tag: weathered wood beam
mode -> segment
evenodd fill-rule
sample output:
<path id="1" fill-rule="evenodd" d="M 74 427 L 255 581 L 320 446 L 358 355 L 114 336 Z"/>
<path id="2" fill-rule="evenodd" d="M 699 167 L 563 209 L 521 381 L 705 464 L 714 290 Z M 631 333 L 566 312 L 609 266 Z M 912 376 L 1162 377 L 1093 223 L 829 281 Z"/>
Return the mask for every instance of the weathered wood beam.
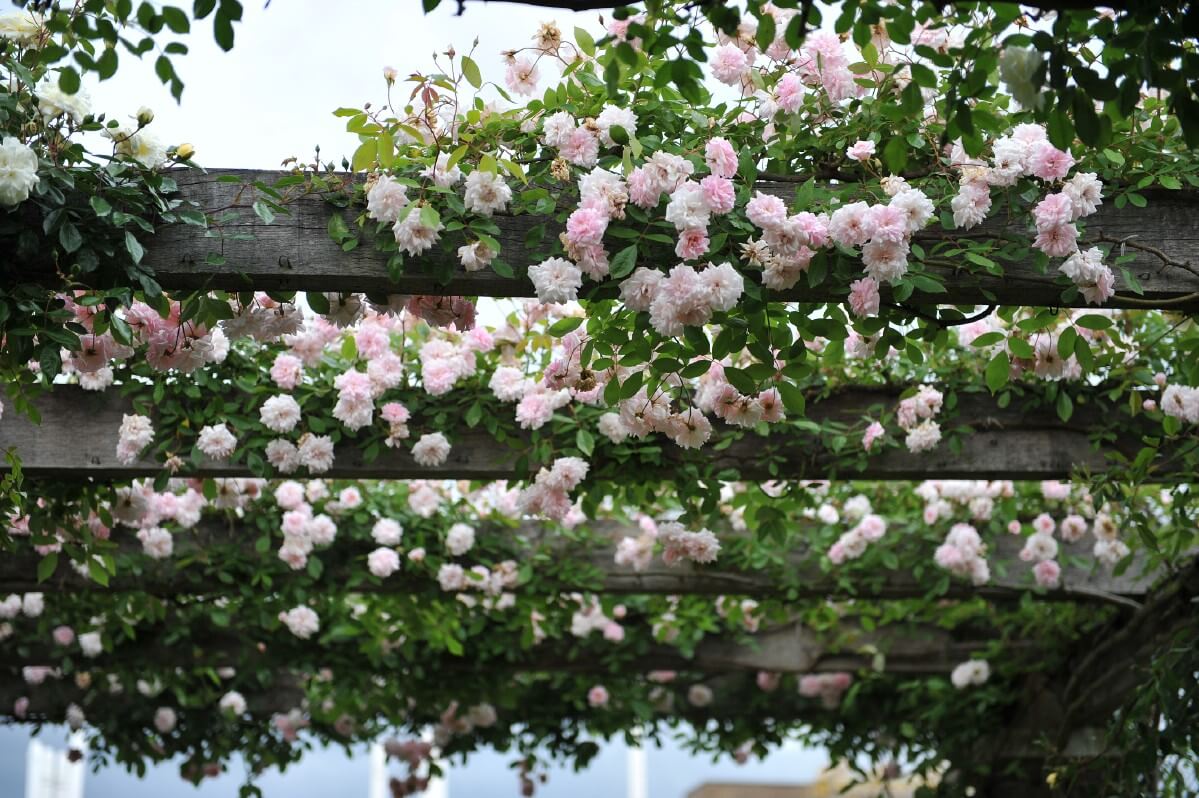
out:
<path id="1" fill-rule="evenodd" d="M 657 557 L 643 572 L 614 564 L 614 547 L 606 544 L 581 553 L 572 541 L 572 558 L 585 560 L 595 568 L 600 582 L 545 584 L 543 588 L 553 594 L 586 591 L 617 595 L 727 595 L 763 598 L 786 596 L 802 599 L 829 597 L 867 597 L 877 599 L 903 599 L 927 595 L 939 572 L 920 579 L 908 571 L 885 570 L 879 580 L 866 579 L 851 586 L 820 568 L 821 552 L 792 551 L 786 557 L 789 580 L 783 583 L 768 573 L 686 563 L 668 566 Z M 102 590 L 110 592 L 143 592 L 154 596 L 217 595 L 229 592 L 229 584 L 217 576 L 228 569 L 209 562 L 217 546 L 231 547 L 248 563 L 262 562 L 263 556 L 252 549 L 257 532 L 211 520 L 175 535 L 174 556 L 164 562 L 141 555 L 141 546 L 130 534 L 118 540 L 118 554 L 134 557 L 137 569 L 121 568 L 106 588 L 80 574 L 63 561 L 43 583 L 36 580 L 40 557 L 33 552 L 12 553 L 0 560 L 0 595 L 32 591 L 71 592 Z M 1144 599 L 1159 575 L 1137 562 L 1118 575 L 1094 563 L 1089 554 L 1091 542 L 1061 543 L 1059 558 L 1064 565 L 1058 590 L 1036 590 L 1028 564 L 1018 558 L 1025 538 L 1006 534 L 990 541 L 988 554 L 994 576 L 989 584 L 977 586 L 954 578 L 943 597 L 1015 601 L 1029 595 L 1037 599 L 1132 604 Z M 327 591 L 345 587 L 352 573 L 363 573 L 363 560 L 375 546 L 364 541 L 340 541 L 330 548 L 313 554 L 324 564 L 319 582 Z M 354 585 L 354 592 L 408 594 L 441 592 L 433 576 L 402 571 L 385 580 Z M 510 556 L 523 562 L 535 551 L 531 541 L 554 536 L 554 530 L 529 522 L 514 530 L 506 527 L 478 531 L 483 541 L 492 533 L 514 543 Z M 639 534 L 639 529 L 615 522 L 593 522 L 589 528 L 612 540 Z M 279 564 L 275 582 L 286 581 L 291 572 Z M 174 562 L 202 554 L 181 569 Z M 891 536 L 904 534 L 903 526 L 891 529 Z"/>
<path id="2" fill-rule="evenodd" d="M 1199 629 L 1199 560 L 1191 560 L 1158 589 L 1136 614 L 1122 623 L 1113 621 L 1093 635 L 1078 650 L 1078 655 L 1067 671 L 1062 701 L 1066 716 L 1074 723 L 1101 721 L 1126 704 L 1136 689 L 1151 679 L 1155 655 L 1168 645 L 1194 646 L 1194 632 Z"/>
<path id="3" fill-rule="evenodd" d="M 361 245 L 346 253 L 327 233 L 330 216 L 341 213 L 352 230 L 358 209 L 342 210 L 316 196 L 307 196 L 292 203 L 290 215 L 280 216 L 268 226 L 252 210 L 253 190 L 242 192 L 239 183 L 220 182 L 219 178 L 231 176 L 272 185 L 287 173 L 237 170 L 213 170 L 207 173 L 180 172 L 177 177 L 184 198 L 205 209 L 227 209 L 228 219 L 209 237 L 193 225 L 165 228 L 146 244 L 145 264 L 154 269 L 161 284 L 168 289 L 220 288 L 229 290 L 328 291 L 511 297 L 534 297 L 531 284 L 523 276 L 526 267 L 545 258 L 560 229 L 552 218 L 529 216 L 496 216 L 503 260 L 516 269 L 517 277 L 503 278 L 490 269 L 467 273 L 452 254 L 436 250 L 417 260 L 408 259 L 396 280 L 387 272 L 388 255 L 377 252 L 368 235 Z M 1199 196 L 1194 192 L 1148 192 L 1149 206 L 1117 209 L 1108 201 L 1087 222 L 1087 239 L 1128 240 L 1130 248 L 1143 244 L 1156 248 L 1178 263 L 1197 264 L 1190 269 L 1165 263 L 1149 250 L 1127 249 L 1136 259 L 1126 266 L 1143 288 L 1142 299 L 1179 308 L 1199 309 L 1199 300 L 1185 298 L 1199 291 Z M 947 293 L 916 296 L 910 301 L 949 305 L 987 304 L 1061 306 L 1062 285 L 1054 285 L 1056 271 L 1042 272 L 1030 260 L 1005 264 L 1003 277 L 984 274 L 964 261 L 952 267 L 928 264 L 924 270 L 944 281 Z M 849 287 L 827 280 L 815 287 L 800 286 L 771 295 L 780 300 L 813 302 L 844 301 Z M 1027 237 L 1028 229 L 995 219 L 969 234 Z M 761 182 L 759 189 L 791 201 L 795 197 L 795 182 Z M 545 243 L 533 251 L 524 243 L 531 228 L 546 224 Z M 954 232 L 931 231 L 918 236 L 926 249 Z M 615 280 L 589 285 L 600 297 L 615 294 Z M 1145 304 L 1112 298 L 1107 307 L 1141 307 Z M 1117 292 L 1133 293 L 1122 275 L 1117 272 Z M 208 264 L 209 254 L 220 255 L 221 263 Z M 890 301 L 889 289 L 883 287 L 884 301 Z M 609 249 L 624 245 L 613 239 Z"/>
<path id="4" fill-rule="evenodd" d="M 656 670 L 700 672 L 709 674 L 760 670 L 793 674 L 850 671 L 879 668 L 891 673 L 914 675 L 942 675 L 992 642 L 980 637 L 958 637 L 945 629 L 916 624 L 885 626 L 867 632 L 853 624 L 828 632 L 818 632 L 793 622 L 740 638 L 731 634 L 706 637 L 690 656 L 671 646 L 659 644 L 625 649 L 627 659 L 615 660 L 592 656 L 573 642 L 549 641 L 528 651 L 512 650 L 499 657 L 484 657 L 470 652 L 438 662 L 436 671 L 485 674 L 492 672 L 646 673 Z M 254 663 L 256 667 L 272 660 L 286 666 L 302 662 L 320 665 L 322 653 L 348 644 L 357 652 L 357 645 L 330 641 L 317 644 L 296 640 L 285 632 L 258 635 L 247 629 L 234 634 L 219 633 L 207 638 L 170 642 L 169 634 L 144 631 L 138 639 L 125 641 L 95 659 L 78 661 L 78 669 L 102 669 L 114 665 L 133 665 L 148 669 L 194 665 L 218 666 Z M 64 655 L 49 645 L 24 644 L 0 650 L 0 668 L 16 669 L 30 665 L 52 665 Z M 1034 641 L 1011 641 L 1004 644 L 1010 651 L 1033 650 L 1038 644 Z M 398 651 L 382 662 L 401 671 L 408 664 Z M 619 654 L 622 644 L 604 644 Z M 411 664 L 429 667 L 426 659 Z"/>
<path id="5" fill-rule="evenodd" d="M 957 415 L 974 430 L 961 435 L 956 448 L 945 441 L 933 451 L 915 454 L 898 447 L 868 458 L 863 471 L 848 471 L 810 435 L 783 428 L 766 437 L 720 427 L 710 445 L 693 451 L 666 444 L 657 463 L 641 463 L 633 470 L 639 478 L 646 478 L 648 469 L 659 468 L 663 479 L 677 473 L 680 466 L 695 465 L 736 474 L 743 479 L 808 479 L 837 477 L 887 480 L 976 478 L 1041 480 L 1067 477 L 1078 468 L 1099 472 L 1109 469 L 1108 454 L 1134 455 L 1141 446 L 1133 424 L 1100 450 L 1091 444 L 1090 433 L 1105 423 L 1101 415 L 1083 404 L 1066 424 L 1049 407 L 1021 407 L 1020 399 L 1001 409 L 988 395 L 960 393 Z M 21 458 L 24 474 L 34 477 L 120 479 L 156 475 L 162 464 L 145 457 L 131 464 L 120 464 L 115 455 L 122 414 L 130 412 L 129 402 L 113 392 L 89 393 L 70 386 L 60 386 L 36 401 L 43 422 L 39 425 L 14 412 L 0 424 L 0 452 L 13 447 Z M 406 449 L 384 449 L 374 461 L 366 462 L 354 440 L 344 440 L 337 449 L 334 465 L 324 476 L 333 478 L 514 479 L 530 478 L 540 464 L 531 464 L 531 472 L 519 473 L 514 466 L 527 442 L 519 437 L 500 445 L 483 429 L 444 430 L 454 446 L 446 462 L 438 467 L 419 466 Z M 866 415 L 894 408 L 899 389 L 850 389 L 809 405 L 807 417 L 816 422 L 835 420 L 856 424 Z M 185 462 L 180 473 L 219 477 L 251 475 L 244 463 L 202 461 L 197 468 L 182 451 Z M 734 437 L 732 444 L 717 451 L 712 445 L 722 436 Z M 1185 478 L 1193 475 L 1162 472 L 1162 478 Z M 600 472 L 606 464 L 602 454 L 592 464 Z"/>

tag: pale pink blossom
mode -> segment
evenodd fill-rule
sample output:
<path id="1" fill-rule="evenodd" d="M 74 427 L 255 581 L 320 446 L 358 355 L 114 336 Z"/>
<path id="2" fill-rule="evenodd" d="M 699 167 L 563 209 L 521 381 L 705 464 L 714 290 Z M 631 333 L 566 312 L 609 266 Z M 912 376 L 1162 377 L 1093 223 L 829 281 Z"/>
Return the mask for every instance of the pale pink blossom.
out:
<path id="1" fill-rule="evenodd" d="M 237 439 L 229 430 L 225 424 L 204 426 L 200 431 L 197 442 L 197 448 L 205 455 L 215 460 L 223 460 L 232 455 L 237 446 Z"/>
<path id="2" fill-rule="evenodd" d="M 699 258 L 707 252 L 709 245 L 709 240 L 706 229 L 700 228 L 686 228 L 681 232 L 675 251 L 677 256 L 684 260 L 694 260 Z"/>
<path id="3" fill-rule="evenodd" d="M 802 106 L 803 100 L 803 84 L 799 77 L 791 73 L 786 73 L 779 81 L 775 88 L 774 99 L 779 109 L 788 113 L 797 113 Z"/>
<path id="4" fill-rule="evenodd" d="M 372 219 L 394 225 L 400 213 L 408 203 L 405 186 L 387 175 L 379 175 L 366 194 L 368 215 Z"/>
<path id="5" fill-rule="evenodd" d="M 599 145 L 598 138 L 584 127 L 578 127 L 566 136 L 559 149 L 560 155 L 573 164 L 586 168 L 594 167 L 598 159 Z"/>
<path id="6" fill-rule="evenodd" d="M 392 548 L 381 547 L 372 551 L 368 556 L 368 568 L 373 575 L 380 578 L 387 578 L 400 568 L 399 554 Z"/>
<path id="7" fill-rule="evenodd" d="M 735 189 L 731 180 L 726 178 L 710 174 L 699 181 L 704 200 L 711 212 L 718 215 L 727 213 L 732 210 L 735 204 Z"/>
<path id="8" fill-rule="evenodd" d="M 864 202 L 854 202 L 839 208 L 831 215 L 829 223 L 829 234 L 838 243 L 847 247 L 855 247 L 865 243 L 873 237 L 875 230 L 875 225 L 869 206 Z"/>
<path id="9" fill-rule="evenodd" d="M 424 434 L 414 445 L 412 451 L 413 458 L 418 465 L 429 467 L 437 467 L 444 464 L 449 455 L 451 447 L 445 436 L 439 432 Z"/>
<path id="10" fill-rule="evenodd" d="M 864 449 L 868 452 L 871 450 L 875 442 L 885 434 L 884 426 L 880 423 L 875 421 L 868 426 L 863 435 L 862 444 Z"/>
<path id="11" fill-rule="evenodd" d="M 1070 153 L 1059 150 L 1047 141 L 1042 141 L 1032 146 L 1028 164 L 1029 171 L 1035 176 L 1047 181 L 1059 180 L 1065 177 L 1076 162 Z"/>
<path id="12" fill-rule="evenodd" d="M 876 143 L 868 140 L 859 140 L 845 150 L 847 157 L 851 159 L 863 162 L 868 160 L 874 156 L 876 152 Z"/>
<path id="13" fill-rule="evenodd" d="M 260 409 L 260 422 L 269 429 L 276 432 L 283 433 L 291 431 L 299 421 L 301 414 L 300 406 L 292 396 L 284 394 L 271 397 L 266 400 Z"/>
<path id="14" fill-rule="evenodd" d="M 1058 588 L 1060 583 L 1061 568 L 1055 560 L 1049 559 L 1038 562 L 1033 569 L 1035 579 L 1038 586 L 1050 589 Z"/>
<path id="15" fill-rule="evenodd" d="M 573 244 L 579 245 L 600 244 L 609 222 L 608 216 L 596 208 L 582 207 L 575 210 L 567 219 L 566 228 L 568 240 Z"/>
<path id="16" fill-rule="evenodd" d="M 729 141 L 722 137 L 714 137 L 705 144 L 705 161 L 712 175 L 723 178 L 731 178 L 737 173 L 738 161 L 736 153 Z"/>
<path id="17" fill-rule="evenodd" d="M 747 74 L 750 66 L 746 54 L 739 48 L 732 44 L 725 44 L 717 47 L 712 55 L 710 63 L 712 74 L 717 80 L 727 85 L 738 85 Z"/>
<path id="18" fill-rule="evenodd" d="M 509 61 L 505 74 L 505 83 L 510 91 L 521 96 L 532 96 L 536 91 L 539 78 L 539 72 L 534 62 L 523 56 L 519 58 L 514 58 Z"/>
<path id="19" fill-rule="evenodd" d="M 1048 194 L 1033 208 L 1033 216 L 1036 227 L 1040 230 L 1070 223 L 1074 218 L 1073 202 L 1065 192 Z"/>
<path id="20" fill-rule="evenodd" d="M 270 371 L 271 378 L 277 386 L 284 390 L 292 390 L 298 385 L 302 377 L 302 361 L 295 356 L 285 353 L 280 353 L 276 357 Z"/>
<path id="21" fill-rule="evenodd" d="M 1070 542 L 1075 542 L 1081 539 L 1085 534 L 1087 530 L 1087 522 L 1082 516 L 1075 514 L 1070 514 L 1063 519 L 1060 525 L 1060 533 L 1063 541 Z"/>
<path id="22" fill-rule="evenodd" d="M 1063 224 L 1039 229 L 1038 235 L 1034 241 L 1033 246 L 1051 257 L 1066 257 L 1076 251 L 1079 232 L 1074 224 Z"/>
<path id="23" fill-rule="evenodd" d="M 511 199 L 512 191 L 502 177 L 493 172 L 477 169 L 467 175 L 465 183 L 464 204 L 468 211 L 489 217 L 496 211 L 503 211 Z"/>
<path id="24" fill-rule="evenodd" d="M 609 693 L 605 687 L 601 685 L 596 685 L 589 689 L 587 696 L 588 704 L 593 708 L 602 708 L 608 705 L 610 698 Z"/>
<path id="25" fill-rule="evenodd" d="M 746 217 L 755 225 L 764 230 L 768 230 L 782 226 L 788 218 L 786 206 L 780 198 L 758 191 L 746 206 Z"/>
<path id="26" fill-rule="evenodd" d="M 855 281 L 850 284 L 850 292 L 848 300 L 850 306 L 855 315 L 862 317 L 874 316 L 878 314 L 880 307 L 879 285 L 877 281 L 869 276 Z"/>
<path id="27" fill-rule="evenodd" d="M 528 274 L 537 292 L 538 300 L 543 303 L 562 303 L 577 300 L 577 290 L 582 286 L 582 272 L 577 266 L 562 258 L 550 258 L 528 268 Z"/>
<path id="28" fill-rule="evenodd" d="M 284 612 L 280 612 L 278 618 L 280 622 L 287 626 L 292 634 L 301 639 L 307 639 L 319 631 L 320 623 L 318 614 L 310 608 L 301 605 Z"/>

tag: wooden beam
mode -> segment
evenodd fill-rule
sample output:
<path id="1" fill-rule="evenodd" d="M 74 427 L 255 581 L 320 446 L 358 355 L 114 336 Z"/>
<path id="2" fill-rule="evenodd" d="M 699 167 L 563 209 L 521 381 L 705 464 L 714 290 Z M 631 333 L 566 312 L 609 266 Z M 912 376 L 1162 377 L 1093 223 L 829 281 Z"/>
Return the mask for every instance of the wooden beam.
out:
<path id="1" fill-rule="evenodd" d="M 1165 584 L 1151 595 L 1150 599 L 1133 617 L 1109 623 L 1095 633 L 1077 649 L 1077 656 L 1067 669 L 1062 700 L 1068 722 L 1081 723 L 1104 720 L 1127 703 L 1136 690 L 1153 679 L 1153 668 L 1156 657 L 1167 646 L 1193 646 L 1195 633 L 1199 628 L 1199 559 L 1191 559 Z M 1156 725 L 1156 719 L 1144 718 L 1145 722 Z"/>
<path id="2" fill-rule="evenodd" d="M 637 478 L 647 478 L 647 469 L 660 468 L 661 478 L 668 478 L 685 465 L 710 467 L 712 475 L 722 471 L 750 480 L 775 479 L 855 478 L 885 480 L 977 478 L 1027 480 L 1066 478 L 1078 468 L 1098 472 L 1109 469 L 1108 454 L 1134 455 L 1141 446 L 1133 424 L 1101 450 L 1091 444 L 1089 431 L 1101 427 L 1102 415 L 1090 405 L 1081 405 L 1067 424 L 1050 408 L 1022 406 L 1019 399 L 1002 409 L 987 395 L 960 393 L 956 415 L 974 428 L 961 436 L 957 449 L 947 441 L 928 453 L 913 454 L 900 446 L 868 458 L 863 471 L 849 471 L 809 435 L 784 427 L 765 437 L 749 432 L 718 427 L 711 444 L 698 450 L 685 450 L 666 443 L 656 463 L 641 463 L 635 470 Z M 125 479 L 156 475 L 163 466 L 147 456 L 131 464 L 120 464 L 115 455 L 122 414 L 130 412 L 130 403 L 115 392 L 89 393 L 72 386 L 60 386 L 35 401 L 43 422 L 39 425 L 14 412 L 0 424 L 0 451 L 15 448 L 27 477 Z M 531 477 L 540 464 L 531 464 L 529 472 L 518 472 L 514 465 L 528 445 L 523 436 L 501 445 L 482 429 L 444 430 L 454 446 L 446 462 L 434 468 L 417 464 L 407 449 L 384 449 L 375 460 L 366 463 L 356 442 L 348 438 L 337 447 L 334 465 L 324 476 L 331 478 L 520 479 Z M 808 405 L 809 420 L 857 423 L 866 415 L 894 409 L 900 390 L 894 389 L 849 389 Z M 202 461 L 196 468 L 184 452 L 183 474 L 223 477 L 252 475 L 244 463 Z M 600 476 L 607 465 L 623 467 L 599 454 L 592 464 Z M 735 439 L 724 449 L 712 448 L 722 435 Z M 1186 477 L 1191 475 L 1163 472 L 1160 477 Z M 942 426 L 952 429 L 954 420 L 945 418 Z"/>
<path id="3" fill-rule="evenodd" d="M 346 253 L 327 233 L 330 215 L 341 214 L 352 229 L 360 209 L 341 210 L 316 195 L 305 196 L 291 205 L 291 213 L 266 225 L 251 209 L 254 194 L 235 182 L 221 182 L 221 178 L 235 177 L 246 183 L 261 182 L 271 186 L 287 173 L 220 169 L 205 173 L 180 171 L 176 176 L 184 199 L 204 209 L 224 208 L 226 218 L 211 238 L 192 225 L 165 228 L 146 244 L 145 264 L 154 269 L 161 284 L 168 289 L 220 288 L 229 290 L 328 291 L 511 297 L 535 296 L 524 269 L 546 257 L 561 228 L 552 218 L 496 215 L 503 260 L 516 270 L 518 277 L 505 279 L 490 269 L 467 273 L 453 255 L 438 249 L 417 260 L 408 259 L 396 280 L 387 272 L 388 255 L 378 252 L 368 233 L 360 246 Z M 1087 222 L 1087 239 L 1124 240 L 1157 248 L 1178 263 L 1199 264 L 1199 193 L 1147 191 L 1148 207 L 1116 209 L 1109 200 Z M 1061 306 L 1062 285 L 1055 285 L 1056 270 L 1043 273 L 1029 260 L 1005 264 L 1002 278 L 986 274 L 962 260 L 952 267 L 926 264 L 924 270 L 944 281 L 947 293 L 913 297 L 912 303 Z M 1149 250 L 1127 249 L 1136 258 L 1126 266 L 1143 288 L 1142 298 L 1180 308 L 1199 308 L 1199 300 L 1178 301 L 1199 291 L 1199 267 L 1168 266 Z M 816 287 L 801 286 L 771 295 L 780 300 L 813 302 L 844 301 L 849 286 L 828 279 Z M 1005 220 L 994 220 L 970 232 L 1028 239 L 1027 225 L 1008 226 Z M 797 183 L 764 181 L 757 188 L 792 201 Z M 524 244 L 529 230 L 545 222 L 544 244 L 532 250 Z M 917 240 L 928 250 L 954 231 L 921 233 Z M 599 296 L 613 296 L 616 281 L 593 285 Z M 1117 271 L 1117 292 L 1132 293 L 1123 276 Z M 1107 307 L 1145 306 L 1112 298 Z M 207 263 L 210 253 L 221 256 L 219 263 Z M 613 239 L 608 246 L 613 251 L 622 243 Z M 883 287 L 883 300 L 890 301 L 889 289 Z M 445 234 L 454 243 L 460 233 Z"/>
<path id="4" fill-rule="evenodd" d="M 530 650 L 511 649 L 499 657 L 482 657 L 468 649 L 463 656 L 445 657 L 432 672 L 477 673 L 505 672 L 642 673 L 658 670 L 716 673 L 769 671 L 792 674 L 852 671 L 878 668 L 890 673 L 913 675 L 942 675 L 992 642 L 982 637 L 959 638 L 948 630 L 928 625 L 911 624 L 887 626 L 868 631 L 849 624 L 830 633 L 811 630 L 798 623 L 790 623 L 748 635 L 717 635 L 704 638 L 690 655 L 669 645 L 652 644 L 635 649 L 608 642 L 581 646 L 577 641 L 548 641 Z M 321 662 L 321 654 L 343 646 L 357 652 L 359 643 L 327 641 L 317 645 L 291 637 L 286 631 L 258 634 L 246 628 L 236 633 L 214 632 L 211 636 L 170 643 L 170 634 L 140 629 L 137 640 L 126 640 L 92 660 L 77 660 L 77 669 L 99 669 L 114 665 L 134 665 L 147 669 L 205 664 L 211 666 L 275 663 Z M 16 669 L 31 665 L 53 665 L 63 657 L 62 650 L 49 645 L 10 645 L 0 652 L 0 668 Z M 400 671 L 409 665 L 430 666 L 428 658 L 409 663 L 399 652 L 385 655 L 376 665 Z M 1010 641 L 1004 644 L 1011 651 L 1030 650 L 1039 645 L 1034 641 Z M 597 649 L 627 654 L 624 660 L 594 656 Z"/>
<path id="5" fill-rule="evenodd" d="M 836 575 L 821 571 L 820 552 L 794 551 L 786 556 L 786 568 L 793 578 L 782 584 L 768 573 L 686 563 L 669 566 L 656 557 L 643 572 L 614 564 L 614 546 L 603 544 L 581 554 L 571 542 L 573 556 L 594 566 L 600 582 L 545 584 L 544 589 L 552 593 L 591 592 L 615 595 L 726 595 L 765 598 L 788 596 L 799 600 L 829 597 L 866 597 L 885 600 L 926 596 L 941 573 L 933 568 L 923 580 L 909 572 L 885 570 L 882 580 L 865 580 L 849 589 Z M 118 540 L 118 556 L 134 558 L 136 570 L 121 568 L 106 588 L 82 575 L 63 561 L 46 581 L 36 581 L 39 556 L 32 552 L 13 553 L 0 560 L 0 595 L 43 590 L 58 593 L 97 590 L 112 592 L 143 592 L 154 596 L 217 595 L 227 592 L 230 586 L 217 575 L 230 570 L 211 563 L 212 552 L 223 546 L 244 554 L 247 562 L 261 562 L 263 557 L 252 550 L 257 532 L 207 519 L 194 529 L 176 533 L 173 558 L 159 562 L 141 554 L 141 545 L 129 535 Z M 1160 575 L 1137 561 L 1118 576 L 1092 561 L 1090 540 L 1061 544 L 1059 558 L 1062 562 L 1061 586 L 1054 590 L 1036 590 L 1029 566 L 1018 558 L 1025 538 L 1006 534 L 988 541 L 993 578 L 987 585 L 975 586 L 965 580 L 953 579 L 944 597 L 1015 601 L 1027 595 L 1037 599 L 1119 603 L 1136 607 Z M 364 574 L 363 559 L 375 547 L 364 540 L 347 540 L 315 554 L 323 564 L 319 585 L 330 591 L 345 586 L 353 573 Z M 441 591 L 431 575 L 400 572 L 384 580 L 353 585 L 356 593 L 437 594 Z M 493 534 L 515 543 L 509 556 L 522 562 L 536 551 L 535 541 L 554 535 L 553 530 L 528 521 L 519 528 L 481 528 L 481 540 Z M 592 522 L 589 528 L 612 540 L 640 534 L 639 529 L 615 522 Z M 292 573 L 280 564 L 273 578 L 277 586 Z M 203 553 L 208 554 L 178 569 L 174 562 Z M 892 527 L 891 536 L 904 535 L 905 529 Z M 528 587 L 517 589 L 527 595 Z"/>

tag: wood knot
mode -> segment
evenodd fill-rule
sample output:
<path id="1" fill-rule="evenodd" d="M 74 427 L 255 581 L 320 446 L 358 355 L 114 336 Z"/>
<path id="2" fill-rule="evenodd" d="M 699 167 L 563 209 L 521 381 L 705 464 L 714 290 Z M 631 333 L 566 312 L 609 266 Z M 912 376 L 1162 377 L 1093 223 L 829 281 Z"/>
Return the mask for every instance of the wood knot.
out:
<path id="1" fill-rule="evenodd" d="M 292 269 L 293 267 L 288 256 L 279 256 L 278 260 L 278 264 L 280 268 L 287 269 Z"/>

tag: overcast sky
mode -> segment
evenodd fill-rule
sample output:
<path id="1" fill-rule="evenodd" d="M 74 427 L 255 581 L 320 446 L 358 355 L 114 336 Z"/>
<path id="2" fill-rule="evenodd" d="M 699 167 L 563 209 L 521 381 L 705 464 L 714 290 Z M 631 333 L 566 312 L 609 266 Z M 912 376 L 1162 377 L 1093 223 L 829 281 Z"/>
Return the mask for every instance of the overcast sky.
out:
<path id="1" fill-rule="evenodd" d="M 151 71 L 152 63 L 125 59 L 115 79 L 91 87 L 96 109 L 131 117 L 140 105 L 149 105 L 158 114 L 151 129 L 166 143 L 190 142 L 197 147 L 197 161 L 206 166 L 272 168 L 289 155 L 308 157 L 319 143 L 324 161 L 351 154 L 357 139 L 344 131 L 344 120 L 332 117 L 334 109 L 374 101 L 377 105 L 384 97 L 383 66 L 393 66 L 403 75 L 432 69 L 432 54 L 452 46 L 465 53 L 477 37 L 480 43 L 475 56 L 485 76 L 503 81 L 501 50 L 527 46 L 541 21 L 557 20 L 568 37 L 577 24 L 598 32 L 598 13 L 579 14 L 507 3 L 469 2 L 465 16 L 455 16 L 455 0 L 446 0 L 432 15 L 421 15 L 418 0 L 275 0 L 265 9 L 261 0 L 246 0 L 245 19 L 236 29 L 236 45 L 230 53 L 222 53 L 212 40 L 210 21 L 204 21 L 186 40 L 193 52 L 176 64 L 186 85 L 181 104 L 177 104 Z"/>

